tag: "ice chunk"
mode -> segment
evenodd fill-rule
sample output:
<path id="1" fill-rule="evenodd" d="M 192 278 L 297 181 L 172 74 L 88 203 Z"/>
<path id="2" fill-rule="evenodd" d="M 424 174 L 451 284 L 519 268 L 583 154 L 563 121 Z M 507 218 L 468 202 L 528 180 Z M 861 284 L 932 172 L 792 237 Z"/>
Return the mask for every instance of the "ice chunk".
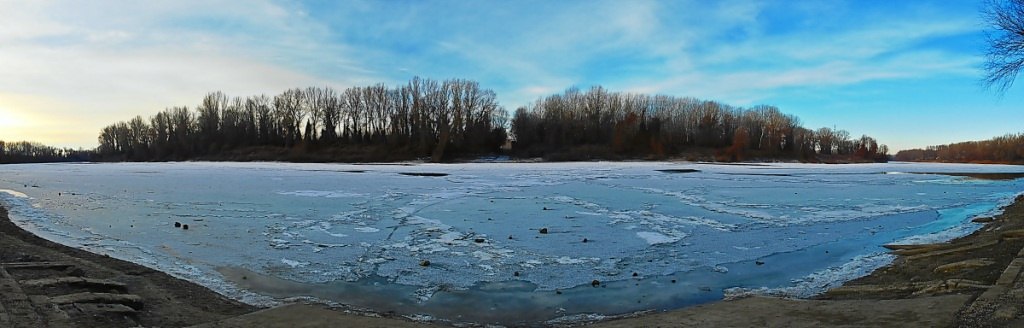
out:
<path id="1" fill-rule="evenodd" d="M 555 262 L 561 264 L 580 264 L 594 261 L 598 261 L 601 259 L 587 258 L 571 258 L 567 256 L 563 256 L 558 258 L 554 259 Z"/>
<path id="2" fill-rule="evenodd" d="M 30 198 L 25 194 L 17 191 L 6 189 L 0 189 L 0 193 L 6 193 L 12 196 L 20 198 Z"/>
<path id="3" fill-rule="evenodd" d="M 311 263 L 306 262 L 296 261 L 285 258 L 280 260 L 282 261 L 281 262 L 293 268 L 297 268 L 304 267 L 308 266 Z"/>
<path id="4" fill-rule="evenodd" d="M 644 240 L 651 245 L 673 243 L 681 239 L 677 237 L 672 237 L 656 232 L 644 231 L 636 232 L 636 236 Z"/>
<path id="5" fill-rule="evenodd" d="M 306 190 L 301 190 L 297 191 L 283 192 L 278 192 L 279 195 L 284 195 L 304 197 L 313 197 L 336 198 L 353 198 L 362 196 L 361 194 L 341 191 L 328 191 Z"/>

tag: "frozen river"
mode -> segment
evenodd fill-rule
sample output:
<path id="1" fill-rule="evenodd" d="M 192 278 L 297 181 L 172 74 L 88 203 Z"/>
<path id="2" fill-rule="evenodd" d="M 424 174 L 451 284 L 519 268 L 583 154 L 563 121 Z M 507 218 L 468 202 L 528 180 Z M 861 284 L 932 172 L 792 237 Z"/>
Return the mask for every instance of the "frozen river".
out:
<path id="1" fill-rule="evenodd" d="M 0 165 L 0 201 L 19 225 L 51 240 L 153 267 L 252 303 L 268 303 L 288 297 L 305 296 L 382 311 L 460 321 L 505 323 L 543 320 L 592 313 L 604 315 L 687 306 L 748 292 L 808 297 L 889 262 L 881 243 L 938 241 L 965 234 L 978 227 L 969 219 L 994 213 L 1024 189 L 1024 179 L 996 180 L 936 173 L 1021 173 L 1024 166 L 923 164 L 810 165 L 797 164 L 717 165 L 689 163 L 628 162 L 624 163 L 506 163 L 387 165 L 252 163 L 145 163 Z M 174 227 L 176 222 L 190 226 L 188 230 Z"/>

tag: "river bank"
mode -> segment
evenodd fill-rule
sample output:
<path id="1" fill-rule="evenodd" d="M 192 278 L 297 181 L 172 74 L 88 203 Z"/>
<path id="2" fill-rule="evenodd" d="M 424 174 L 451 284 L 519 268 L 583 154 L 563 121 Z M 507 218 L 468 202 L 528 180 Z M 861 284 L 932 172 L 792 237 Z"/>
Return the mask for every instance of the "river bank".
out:
<path id="1" fill-rule="evenodd" d="M 140 326 L 182 327 L 213 321 L 254 311 L 254 307 L 222 296 L 198 285 L 143 266 L 61 245 L 36 236 L 18 227 L 9 220 L 6 209 L 0 208 L 0 320 L 1 327 L 123 327 Z"/>

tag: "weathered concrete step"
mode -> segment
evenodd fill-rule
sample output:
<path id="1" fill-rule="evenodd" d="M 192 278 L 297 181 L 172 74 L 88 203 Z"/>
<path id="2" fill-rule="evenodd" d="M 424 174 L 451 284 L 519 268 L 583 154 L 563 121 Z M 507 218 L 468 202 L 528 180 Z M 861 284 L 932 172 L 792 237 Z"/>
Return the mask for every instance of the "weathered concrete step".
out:
<path id="1" fill-rule="evenodd" d="M 61 277 L 57 278 L 50 278 L 30 280 L 24 280 L 19 282 L 22 286 L 29 287 L 43 287 L 61 285 L 65 285 L 91 287 L 107 288 L 112 289 L 123 290 L 127 290 L 127 285 L 123 283 L 114 281 L 99 279 L 76 277 Z"/>
<path id="2" fill-rule="evenodd" d="M 897 292 L 911 292 L 915 295 L 941 293 L 955 290 L 972 288 L 983 289 L 992 288 L 990 286 L 978 281 L 963 279 L 947 279 L 912 283 L 901 285 L 865 285 L 841 286 L 830 289 L 825 293 L 832 294 L 847 294 L 870 293 Z"/>
<path id="3" fill-rule="evenodd" d="M 109 313 L 116 314 L 132 314 L 137 313 L 137 310 L 128 306 L 116 303 L 111 304 L 105 303 L 77 303 L 73 305 L 81 312 L 89 314 Z"/>
<path id="4" fill-rule="evenodd" d="M 996 285 L 1005 286 L 1011 286 L 1017 278 L 1021 271 L 1024 266 L 1024 258 L 1015 258 L 1008 266 L 997 280 Z"/>
<path id="5" fill-rule="evenodd" d="M 974 307 L 979 307 L 987 302 L 993 302 L 997 300 L 1000 296 L 1007 292 L 1008 289 L 1006 287 L 997 285 L 989 289 L 977 298 L 971 306 Z"/>
<path id="6" fill-rule="evenodd" d="M 970 269 L 988 266 L 995 264 L 995 261 L 987 258 L 979 258 L 977 259 L 970 259 L 941 265 L 935 268 L 932 272 L 941 273 L 952 273 L 967 269 Z"/>
<path id="7" fill-rule="evenodd" d="M 1024 247 L 1016 254 L 1018 255 L 1004 270 L 997 280 L 996 284 L 980 295 L 969 307 L 969 311 L 978 311 L 983 308 L 996 303 L 1002 296 L 1010 291 L 1010 287 L 1014 285 L 1024 266 L 1024 258 L 1019 256 L 1024 255 Z"/>
<path id="8" fill-rule="evenodd" d="M 51 297 L 50 301 L 55 304 L 99 303 L 122 304 L 137 310 L 142 309 L 143 305 L 143 299 L 137 295 L 127 294 L 95 293 L 78 293 Z"/>
<path id="9" fill-rule="evenodd" d="M 949 247 L 953 244 L 946 242 L 948 243 L 917 244 L 887 244 L 881 245 L 885 248 L 892 250 L 899 250 L 922 249 L 935 249 Z"/>
<path id="10" fill-rule="evenodd" d="M 925 288 L 938 281 L 931 281 L 929 282 L 920 282 L 901 285 L 862 285 L 840 286 L 830 289 L 825 293 L 832 294 L 847 294 L 870 293 L 895 292 L 903 292 L 916 291 Z"/>
<path id="11" fill-rule="evenodd" d="M 992 241 L 984 242 L 977 244 L 951 249 L 936 250 L 930 251 L 923 253 L 908 256 L 906 259 L 907 261 L 911 261 L 919 259 L 943 255 L 960 253 L 992 246 L 998 244 L 1001 240 L 994 240 Z"/>
<path id="12" fill-rule="evenodd" d="M 49 269 L 51 268 L 56 269 L 72 267 L 73 264 L 61 262 L 11 262 L 9 263 L 0 263 L 0 267 L 3 267 L 7 269 Z"/>
<path id="13" fill-rule="evenodd" d="M 5 325 L 5 327 L 39 327 L 44 324 L 43 320 L 35 310 L 27 295 L 24 294 L 20 287 L 6 269 L 0 267 L 0 301 L 0 306 L 4 312 L 3 316 L 8 318 L 10 325 Z"/>
<path id="14" fill-rule="evenodd" d="M 31 295 L 30 299 L 37 310 L 47 323 L 49 327 L 72 327 L 76 326 L 70 321 L 69 315 L 49 302 L 49 297 L 38 295 Z"/>
<path id="15" fill-rule="evenodd" d="M 6 309 L 2 301 L 0 301 L 0 326 L 6 327 L 10 327 L 14 325 L 11 321 L 10 315 L 8 314 Z"/>

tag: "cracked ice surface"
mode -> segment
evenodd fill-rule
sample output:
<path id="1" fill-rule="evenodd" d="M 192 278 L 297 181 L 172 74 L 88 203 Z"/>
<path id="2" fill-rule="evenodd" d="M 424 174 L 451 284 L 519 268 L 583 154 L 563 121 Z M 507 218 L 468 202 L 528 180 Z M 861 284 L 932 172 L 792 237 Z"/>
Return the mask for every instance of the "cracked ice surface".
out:
<path id="1" fill-rule="evenodd" d="M 880 251 L 878 245 L 900 239 L 918 241 L 956 237 L 972 230 L 965 222 L 976 215 L 988 215 L 1021 190 L 1021 181 L 991 181 L 931 174 L 883 174 L 897 172 L 1020 172 L 1020 167 L 991 165 L 913 164 L 819 165 L 775 164 L 736 166 L 677 163 L 488 163 L 411 166 L 261 163 L 148 163 L 33 165 L 0 165 L 0 203 L 9 208 L 19 224 L 49 239 L 153 266 L 222 290 L 230 289 L 213 268 L 233 266 L 294 281 L 311 283 L 381 281 L 420 288 L 414 297 L 423 302 L 439 291 L 464 290 L 487 283 L 528 282 L 540 291 L 574 288 L 597 280 L 608 282 L 631 280 L 635 271 L 642 277 L 657 277 L 704 268 L 721 278 L 717 285 L 750 288 L 803 288 L 810 280 L 836 282 L 874 267 L 855 264 Z M 817 255 L 813 261 L 797 261 L 785 274 L 764 278 L 733 278 L 749 272 L 738 264 L 773 257 L 786 262 L 788 254 L 817 248 L 833 249 L 829 256 Z M 665 173 L 656 170 L 682 168 L 698 169 L 693 173 Z M 443 176 L 411 176 L 407 173 L 447 173 Z M 191 225 L 189 230 L 174 228 L 174 221 Z M 859 270 L 835 270 L 845 266 Z"/>

